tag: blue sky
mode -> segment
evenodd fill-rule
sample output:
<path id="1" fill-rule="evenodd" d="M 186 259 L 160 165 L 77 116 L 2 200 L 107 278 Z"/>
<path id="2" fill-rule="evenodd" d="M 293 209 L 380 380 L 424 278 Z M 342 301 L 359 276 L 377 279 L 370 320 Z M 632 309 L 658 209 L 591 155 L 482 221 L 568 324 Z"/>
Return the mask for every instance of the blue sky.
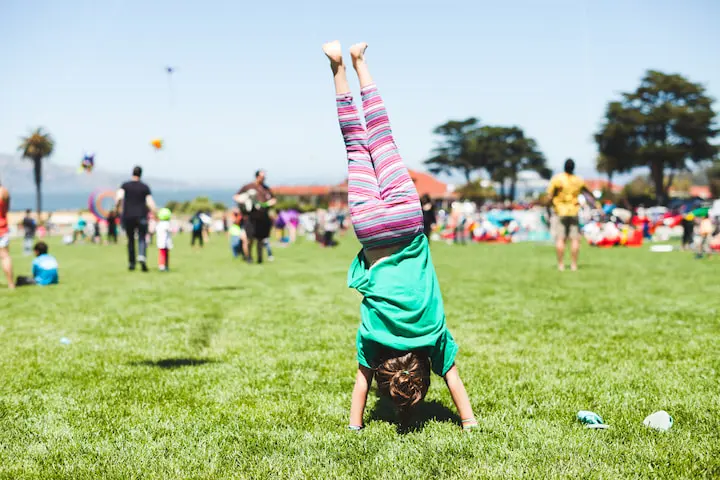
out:
<path id="1" fill-rule="evenodd" d="M 85 150 L 96 151 L 98 167 L 123 172 L 140 162 L 149 175 L 222 184 L 238 184 L 261 166 L 268 170 L 270 184 L 342 180 L 345 169 L 344 151 L 335 116 L 332 77 L 320 47 L 325 40 L 340 39 L 346 47 L 359 40 L 369 41 L 368 62 L 387 104 L 398 143 L 408 166 L 418 168 L 433 147 L 432 128 L 450 118 L 479 117 L 485 124 L 518 125 L 537 140 L 555 170 L 568 155 L 576 158 L 583 173 L 591 172 L 595 154 L 592 138 L 607 103 L 621 91 L 632 90 L 647 68 L 680 73 L 706 85 L 711 96 L 720 98 L 720 2 L 709 0 L 672 1 L 668 0 L 422 1 L 383 1 L 345 2 L 289 1 L 247 2 L 207 0 L 200 2 L 121 0 L 5 0 L 0 3 L 0 153 L 14 153 L 19 136 L 36 126 L 46 126 L 58 143 L 52 161 L 76 166 Z M 155 135 L 166 139 L 167 149 L 156 155 L 147 142 Z M 170 86 L 164 65 L 177 66 Z"/>

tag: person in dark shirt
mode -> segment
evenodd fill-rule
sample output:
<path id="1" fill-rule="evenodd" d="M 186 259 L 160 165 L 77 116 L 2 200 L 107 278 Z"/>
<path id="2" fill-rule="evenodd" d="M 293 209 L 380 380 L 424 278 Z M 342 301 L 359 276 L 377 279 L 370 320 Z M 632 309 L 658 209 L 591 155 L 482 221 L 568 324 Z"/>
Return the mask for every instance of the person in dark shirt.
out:
<path id="1" fill-rule="evenodd" d="M 430 196 L 426 193 L 421 199 L 422 211 L 423 215 L 424 233 L 429 239 L 432 232 L 432 229 L 436 223 L 436 218 L 435 207 Z"/>
<path id="2" fill-rule="evenodd" d="M 276 201 L 271 190 L 265 183 L 265 172 L 262 170 L 257 170 L 255 181 L 242 187 L 233 198 L 239 205 L 243 214 L 244 222 L 243 227 L 246 232 L 249 244 L 249 249 L 248 262 L 252 261 L 251 257 L 253 244 L 256 243 L 257 247 L 257 263 L 262 263 L 263 250 L 265 243 L 269 236 L 272 224 L 269 214 L 269 208 L 275 205 Z"/>
<path id="3" fill-rule="evenodd" d="M 102 242 L 100 227 L 100 223 L 99 219 L 96 218 L 93 224 L 93 233 L 92 242 L 98 244 Z"/>
<path id="4" fill-rule="evenodd" d="M 190 220 L 192 236 L 191 237 L 191 246 L 195 246 L 196 242 L 199 242 L 199 247 L 203 247 L 204 243 L 203 232 L 204 227 L 204 223 L 202 217 L 202 211 L 198 210 L 193 216 Z"/>
<path id="5" fill-rule="evenodd" d="M 142 169 L 139 165 L 133 168 L 131 180 L 122 184 L 116 195 L 116 208 L 122 211 L 121 216 L 122 223 L 128 237 L 128 248 L 129 270 L 135 270 L 136 261 L 140 263 L 143 272 L 148 272 L 146 255 L 148 226 L 148 215 L 155 210 L 155 204 L 149 187 L 141 181 Z M 136 258 L 135 250 L 135 237 L 136 233 L 138 238 L 138 254 Z"/>
<path id="6" fill-rule="evenodd" d="M 683 231 L 682 240 L 682 250 L 691 250 L 694 239 L 694 229 L 695 225 L 694 216 L 692 213 L 686 213 L 682 218 L 681 223 Z"/>
<path id="7" fill-rule="evenodd" d="M 36 235 L 37 225 L 35 221 L 31 216 L 31 210 L 27 208 L 26 214 L 22 221 L 22 225 L 24 230 L 24 248 L 23 250 L 25 255 L 29 255 L 32 253 L 35 235 Z"/>
<path id="8" fill-rule="evenodd" d="M 107 219 L 107 242 L 110 243 L 117 244 L 117 225 L 118 215 L 114 209 L 109 212 Z"/>

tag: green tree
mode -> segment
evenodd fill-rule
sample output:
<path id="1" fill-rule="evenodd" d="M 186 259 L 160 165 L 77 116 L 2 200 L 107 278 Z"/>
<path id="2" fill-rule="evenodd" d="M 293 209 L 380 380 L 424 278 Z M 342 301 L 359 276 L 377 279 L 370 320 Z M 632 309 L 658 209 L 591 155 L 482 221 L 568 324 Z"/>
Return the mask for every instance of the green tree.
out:
<path id="1" fill-rule="evenodd" d="M 523 130 L 518 127 L 488 126 L 479 127 L 477 119 L 471 118 L 463 121 L 450 121 L 436 128 L 435 133 L 443 138 L 439 145 L 434 151 L 435 155 L 425 162 L 432 173 L 453 173 L 460 170 L 469 185 L 471 173 L 483 171 L 493 180 L 500 183 L 500 195 L 506 199 L 505 184 L 509 182 L 510 192 L 509 197 L 515 199 L 518 173 L 524 170 L 535 170 L 548 179 L 551 172 L 547 167 L 545 158 L 540 151 L 535 140 L 525 136 Z"/>
<path id="2" fill-rule="evenodd" d="M 707 96 L 701 84 L 691 82 L 679 74 L 666 74 L 652 70 L 647 72 L 639 87 L 633 93 L 623 93 L 620 101 L 609 103 L 605 116 L 605 122 L 596 136 L 600 152 L 614 159 L 613 171 L 629 170 L 634 167 L 649 166 L 657 203 L 664 205 L 667 201 L 669 188 L 676 172 L 686 169 L 691 161 L 697 163 L 715 158 L 718 148 L 709 141 L 719 133 L 714 127 L 715 113 L 712 108 L 713 99 Z"/>
<path id="3" fill-rule="evenodd" d="M 473 164 L 473 160 L 468 151 L 468 134 L 478 125 L 478 119 L 471 117 L 461 121 L 451 120 L 442 125 L 438 126 L 432 133 L 441 137 L 440 141 L 433 151 L 433 156 L 424 162 L 428 167 L 429 171 L 435 174 L 441 173 L 450 174 L 460 171 L 464 176 L 467 183 L 470 183 L 471 174 L 479 168 Z"/>
<path id="4" fill-rule="evenodd" d="M 600 130 L 594 137 L 598 147 L 599 154 L 596 160 L 596 171 L 607 174 L 610 185 L 615 173 L 629 172 L 635 166 L 633 147 L 631 136 L 634 130 L 634 124 L 628 116 L 621 102 L 610 102 L 605 112 L 605 121 Z"/>
<path id="5" fill-rule="evenodd" d="M 213 211 L 213 203 L 208 197 L 204 196 L 200 196 L 193 199 L 190 203 L 188 207 L 189 209 L 189 213 L 194 213 L 198 211 Z"/>
<path id="6" fill-rule="evenodd" d="M 497 196 L 495 189 L 491 185 L 487 185 L 488 182 L 483 180 L 477 180 L 464 185 L 455 191 L 464 199 L 482 202 L 486 200 L 495 199 Z"/>
<path id="7" fill-rule="evenodd" d="M 489 157 L 485 168 L 493 179 L 501 184 L 501 196 L 512 200 L 516 199 L 517 180 L 518 174 L 522 171 L 536 171 L 544 178 L 550 178 L 551 170 L 547 167 L 547 163 L 535 140 L 526 136 L 521 128 L 515 126 L 511 127 L 493 127 L 489 133 L 489 140 L 492 145 L 489 149 L 493 152 Z M 510 184 L 509 196 L 505 196 L 505 186 L 507 180 Z"/>
<path id="8" fill-rule="evenodd" d="M 620 172 L 618 165 L 619 161 L 614 157 L 599 153 L 596 159 L 596 168 L 597 172 L 606 174 L 608 179 L 608 188 L 611 188 L 612 185 L 613 175 Z"/>
<path id="9" fill-rule="evenodd" d="M 673 191 L 677 196 L 686 197 L 690 197 L 690 190 L 693 184 L 693 178 L 691 173 L 687 172 L 683 172 L 675 176 L 672 186 Z"/>
<path id="10" fill-rule="evenodd" d="M 467 145 L 468 154 L 467 155 L 473 164 L 485 171 L 490 179 L 500 182 L 501 189 L 500 194 L 503 199 L 505 198 L 504 179 L 507 175 L 506 171 L 502 168 L 504 156 L 504 145 L 502 141 L 504 129 L 504 127 L 490 126 L 484 126 L 468 132 Z"/>
<path id="11" fill-rule="evenodd" d="M 21 137 L 21 142 L 18 149 L 22 153 L 22 157 L 28 159 L 33 162 L 34 181 L 36 188 L 36 208 L 39 221 L 42 210 L 42 196 L 41 192 L 42 176 L 42 164 L 43 160 L 51 155 L 54 149 L 54 141 L 49 133 L 47 133 L 41 128 L 37 128 L 25 137 Z"/>
<path id="12" fill-rule="evenodd" d="M 635 177 L 623 187 L 622 195 L 631 205 L 648 204 L 649 202 L 655 195 L 654 185 L 649 177 L 645 175 L 641 175 Z"/>

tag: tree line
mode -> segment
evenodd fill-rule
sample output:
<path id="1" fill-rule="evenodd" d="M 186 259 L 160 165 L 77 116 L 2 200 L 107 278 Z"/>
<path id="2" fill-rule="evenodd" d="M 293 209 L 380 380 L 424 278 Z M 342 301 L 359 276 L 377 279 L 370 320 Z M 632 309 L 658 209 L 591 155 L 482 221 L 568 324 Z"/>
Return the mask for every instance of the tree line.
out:
<path id="1" fill-rule="evenodd" d="M 716 114 L 712 107 L 714 99 L 708 96 L 703 85 L 693 82 L 678 74 L 667 74 L 650 69 L 645 75 L 635 91 L 622 93 L 619 100 L 609 102 L 600 128 L 595 137 L 599 153 L 596 166 L 598 171 L 606 173 L 611 181 L 614 173 L 630 172 L 639 167 L 648 167 L 653 188 L 651 193 L 658 204 L 666 204 L 669 198 L 669 190 L 678 174 L 689 171 L 693 166 L 703 169 L 714 195 L 720 195 L 720 163 L 718 159 L 719 148 L 710 141 L 720 132 L 715 125 Z"/>
<path id="2" fill-rule="evenodd" d="M 678 74 L 667 74 L 650 69 L 645 75 L 635 91 L 621 94 L 621 99 L 609 102 L 601 126 L 594 136 L 598 151 L 596 169 L 607 174 L 610 184 L 614 174 L 629 172 L 641 167 L 648 167 L 654 188 L 650 193 L 658 204 L 667 204 L 669 188 L 679 173 L 688 171 L 693 166 L 701 168 L 715 196 L 720 196 L 720 162 L 718 158 L 719 147 L 710 142 L 719 132 L 715 125 L 716 114 L 712 108 L 713 99 L 708 96 L 703 85 L 692 82 Z M 500 186 L 499 196 L 503 199 L 515 199 L 518 174 L 522 171 L 536 171 L 544 178 L 549 178 L 551 172 L 535 139 L 526 136 L 520 127 L 481 125 L 477 118 L 472 117 L 464 120 L 451 120 L 435 128 L 433 133 L 439 137 L 437 146 L 425 163 L 432 173 L 462 174 L 469 186 L 474 175 L 481 173 Z"/>
<path id="3" fill-rule="evenodd" d="M 477 118 L 472 117 L 464 120 L 451 120 L 435 128 L 434 134 L 440 137 L 437 147 L 433 150 L 433 156 L 425 161 L 430 172 L 451 174 L 458 172 L 462 173 L 468 185 L 471 184 L 473 174 L 485 173 L 488 178 L 500 184 L 500 198 L 515 199 L 518 174 L 523 171 L 536 171 L 544 178 L 549 178 L 551 174 L 546 159 L 533 138 L 526 136 L 523 130 L 516 126 L 482 126 Z"/>
<path id="4" fill-rule="evenodd" d="M 171 210 L 175 214 L 193 214 L 197 212 L 204 212 L 227 211 L 227 205 L 221 202 L 212 201 L 208 196 L 199 196 L 192 200 L 183 202 L 171 200 L 166 203 L 165 207 Z"/>

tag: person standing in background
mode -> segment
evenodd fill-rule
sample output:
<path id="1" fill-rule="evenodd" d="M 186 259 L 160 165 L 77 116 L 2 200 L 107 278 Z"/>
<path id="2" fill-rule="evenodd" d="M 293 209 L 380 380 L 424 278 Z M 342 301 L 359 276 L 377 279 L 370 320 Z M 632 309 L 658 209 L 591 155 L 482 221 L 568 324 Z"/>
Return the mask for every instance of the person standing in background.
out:
<path id="1" fill-rule="evenodd" d="M 116 210 L 112 209 L 108 214 L 107 221 L 107 243 L 117 244 L 118 239 L 117 238 L 117 224 L 118 218 Z"/>
<path id="2" fill-rule="evenodd" d="M 337 220 L 337 215 L 334 209 L 328 209 L 325 215 L 324 223 L 323 247 L 333 247 L 337 245 L 334 236 L 339 228 L 339 224 Z"/>
<path id="3" fill-rule="evenodd" d="M 199 242 L 199 246 L 201 249 L 204 245 L 204 234 L 203 236 L 204 224 L 202 218 L 202 213 L 199 209 L 191 218 L 190 221 L 192 234 L 191 235 L 191 247 L 195 247 L 196 241 Z"/>
<path id="4" fill-rule="evenodd" d="M 702 258 L 704 255 L 712 252 L 710 245 L 710 240 L 713 234 L 714 230 L 712 219 L 709 217 L 699 219 L 698 230 L 699 237 L 699 242 L 697 246 L 696 258 Z"/>
<path id="5" fill-rule="evenodd" d="M 22 221 L 24 233 L 23 254 L 27 256 L 32 254 L 35 236 L 36 235 L 37 225 L 36 221 L 32 218 L 30 209 L 26 209 L 25 216 Z"/>
<path id="6" fill-rule="evenodd" d="M 694 229 L 695 225 L 694 218 L 695 220 L 694 214 L 690 212 L 686 214 L 682 217 L 681 223 L 683 231 L 682 240 L 682 250 L 691 250 L 694 238 Z"/>
<path id="7" fill-rule="evenodd" d="M 147 249 L 148 217 L 150 213 L 155 211 L 155 204 L 149 187 L 141 181 L 142 169 L 139 165 L 133 168 L 131 180 L 122 184 L 116 195 L 116 208 L 121 211 L 121 219 L 128 238 L 127 248 L 130 272 L 136 269 L 136 262 L 140 263 L 143 272 L 148 272 L 146 253 Z M 135 243 L 135 237 L 137 233 L 138 253 L 136 258 Z"/>
<path id="8" fill-rule="evenodd" d="M 241 228 L 242 220 L 241 213 L 238 211 L 234 216 L 228 230 L 228 236 L 230 243 L 232 253 L 234 258 L 238 258 L 242 252 L 242 257 L 246 262 L 249 255 L 247 237 L 245 231 Z"/>
<path id="9" fill-rule="evenodd" d="M 569 237 L 571 244 L 571 270 L 577 270 L 580 242 L 579 215 L 580 206 L 579 197 L 582 193 L 589 198 L 595 199 L 582 178 L 574 174 L 575 162 L 571 159 L 567 159 L 564 166 L 564 172 L 556 175 L 552 178 L 548 187 L 548 202 L 553 205 L 554 215 L 551 220 L 551 230 L 556 240 L 557 268 L 561 271 L 565 270 L 564 258 L 566 243 Z M 595 200 L 596 207 L 600 209 L 603 207 Z"/>
<path id="10" fill-rule="evenodd" d="M 100 221 L 97 217 L 93 223 L 93 230 L 92 243 L 100 244 L 102 241 L 100 226 Z"/>
<path id="11" fill-rule="evenodd" d="M 158 257 L 158 267 L 161 272 L 165 272 L 169 271 L 169 255 L 170 251 L 173 247 L 171 226 L 170 221 L 172 217 L 171 209 L 163 208 L 158 211 L 158 220 L 155 231 L 157 239 Z"/>
<path id="12" fill-rule="evenodd" d="M 76 243 L 79 239 L 85 242 L 86 234 L 85 230 L 87 226 L 87 223 L 83 216 L 82 211 L 79 215 L 78 219 L 75 224 L 73 229 L 73 233 L 72 244 Z"/>
<path id="13" fill-rule="evenodd" d="M 427 193 L 421 197 L 421 203 L 423 215 L 424 233 L 429 240 L 433 229 L 437 221 L 434 204 L 431 198 Z"/>
<path id="14" fill-rule="evenodd" d="M 13 290 L 15 286 L 13 275 L 12 260 L 9 251 L 9 228 L 7 219 L 7 215 L 10 205 L 10 195 L 8 190 L 0 184 L 0 261 L 7 280 L 8 288 Z"/>
<path id="15" fill-rule="evenodd" d="M 234 201 L 240 205 L 245 221 L 243 227 L 248 238 L 249 246 L 248 250 L 249 254 L 248 261 L 251 262 L 252 251 L 252 247 L 255 242 L 257 253 L 257 263 L 262 263 L 263 259 L 263 251 L 265 241 L 269 236 L 271 228 L 271 220 L 269 216 L 269 209 L 275 205 L 276 201 L 270 188 L 266 185 L 265 180 L 266 176 L 264 170 L 257 170 L 255 177 L 255 181 L 247 184 L 241 188 L 233 198 Z"/>

